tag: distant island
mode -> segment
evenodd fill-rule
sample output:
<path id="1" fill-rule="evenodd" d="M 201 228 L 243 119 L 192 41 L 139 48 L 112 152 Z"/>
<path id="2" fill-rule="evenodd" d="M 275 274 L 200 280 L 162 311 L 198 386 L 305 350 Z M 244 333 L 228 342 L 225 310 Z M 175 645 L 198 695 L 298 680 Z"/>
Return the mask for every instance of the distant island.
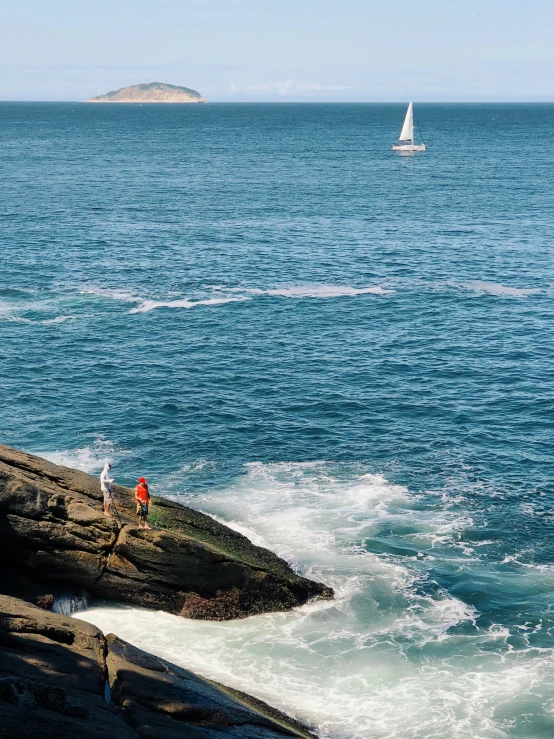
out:
<path id="1" fill-rule="evenodd" d="M 153 82 L 133 85 L 95 97 L 86 100 L 87 103 L 207 103 L 208 101 L 204 98 L 195 90 L 188 88 L 164 83 Z"/>

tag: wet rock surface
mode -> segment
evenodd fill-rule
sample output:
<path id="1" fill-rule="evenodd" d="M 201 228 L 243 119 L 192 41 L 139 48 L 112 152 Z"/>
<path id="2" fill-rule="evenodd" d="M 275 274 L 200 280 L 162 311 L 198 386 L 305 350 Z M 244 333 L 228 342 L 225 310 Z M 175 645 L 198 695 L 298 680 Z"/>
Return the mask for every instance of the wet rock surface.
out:
<path id="1" fill-rule="evenodd" d="M 297 575 L 286 562 L 267 550 L 253 545 L 248 539 L 204 514 L 165 499 L 153 498 L 150 519 L 154 527 L 151 531 L 136 528 L 134 494 L 130 489 L 114 485 L 113 497 L 121 518 L 122 527 L 116 519 L 104 517 L 98 479 L 91 476 L 0 445 L 0 558 L 9 565 L 13 581 L 3 591 L 43 605 L 56 589 L 85 590 L 93 597 L 160 609 L 191 618 L 222 620 L 287 609 L 303 604 L 313 597 L 332 597 L 332 591 L 323 585 Z"/>

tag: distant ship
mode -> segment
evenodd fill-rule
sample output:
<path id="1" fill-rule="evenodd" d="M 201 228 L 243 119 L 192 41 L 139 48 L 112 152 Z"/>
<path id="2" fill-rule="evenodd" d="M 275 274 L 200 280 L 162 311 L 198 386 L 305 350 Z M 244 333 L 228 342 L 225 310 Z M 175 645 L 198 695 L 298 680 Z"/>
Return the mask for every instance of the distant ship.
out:
<path id="1" fill-rule="evenodd" d="M 406 114 L 403 126 L 399 138 L 398 143 L 394 143 L 392 147 L 392 151 L 405 152 L 416 152 L 425 151 L 426 148 L 425 143 L 415 144 L 414 139 L 413 110 L 413 103 L 410 101 Z"/>

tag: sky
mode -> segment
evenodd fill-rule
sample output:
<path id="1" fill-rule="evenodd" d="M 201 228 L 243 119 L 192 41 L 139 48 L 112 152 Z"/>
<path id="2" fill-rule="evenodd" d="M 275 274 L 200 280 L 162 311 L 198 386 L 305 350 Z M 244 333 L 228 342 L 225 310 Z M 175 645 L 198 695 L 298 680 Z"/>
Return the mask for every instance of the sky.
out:
<path id="1" fill-rule="evenodd" d="M 2 0 L 0 7 L 0 100 L 81 100 L 135 83 L 157 81 L 192 87 L 213 102 L 297 102 L 476 101 L 554 101 L 554 0 L 344 0 Z"/>

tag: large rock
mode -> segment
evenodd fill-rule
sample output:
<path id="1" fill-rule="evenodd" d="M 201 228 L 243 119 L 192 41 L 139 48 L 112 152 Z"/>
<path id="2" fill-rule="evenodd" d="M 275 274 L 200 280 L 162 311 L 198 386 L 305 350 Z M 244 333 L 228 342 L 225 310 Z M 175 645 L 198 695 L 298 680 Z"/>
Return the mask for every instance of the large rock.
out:
<path id="1" fill-rule="evenodd" d="M 93 625 L 43 610 L 17 599 L 0 595 L 0 737 L 74 737 L 100 739 L 114 735 L 121 739 L 136 736 L 123 719 L 104 699 L 106 676 L 105 656 L 106 644 L 103 634 Z"/>
<path id="2" fill-rule="evenodd" d="M 95 627 L 85 622 L 45 611 L 15 598 L 0 595 L 0 737 L 46 739 L 73 737 L 81 739 L 103 739 L 114 736 L 118 739 L 219 739 L 282 739 L 286 737 L 314 737 L 307 728 L 257 700 L 200 677 L 138 649 L 112 635 L 105 636 Z"/>
<path id="3" fill-rule="evenodd" d="M 57 589 L 85 590 L 93 596 L 160 609 L 187 617 L 221 620 L 295 607 L 316 596 L 331 597 L 332 591 L 321 584 L 299 576 L 281 559 L 266 549 L 254 546 L 248 539 L 206 515 L 164 499 L 153 498 L 151 520 L 156 526 L 151 531 L 136 528 L 134 496 L 131 490 L 115 485 L 113 493 L 122 524 L 104 517 L 98 480 L 82 472 L 55 465 L 43 459 L 0 445 L 0 558 L 12 573 L 3 590 L 25 598 L 42 598 Z"/>

